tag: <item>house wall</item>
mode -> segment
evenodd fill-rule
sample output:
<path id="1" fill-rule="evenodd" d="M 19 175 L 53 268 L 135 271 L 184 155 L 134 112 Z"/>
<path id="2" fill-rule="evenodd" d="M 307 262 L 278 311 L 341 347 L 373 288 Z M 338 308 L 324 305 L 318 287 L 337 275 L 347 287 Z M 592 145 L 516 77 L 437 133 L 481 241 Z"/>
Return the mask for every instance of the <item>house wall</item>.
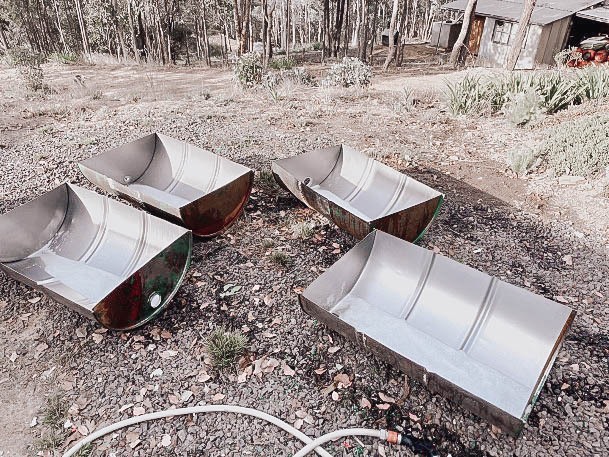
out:
<path id="1" fill-rule="evenodd" d="M 572 18 L 570 16 L 559 21 L 546 25 L 543 29 L 540 39 L 536 59 L 536 63 L 541 64 L 554 65 L 555 63 L 554 56 L 560 51 L 565 48 L 568 38 L 572 22 Z"/>
<path id="2" fill-rule="evenodd" d="M 495 24 L 498 19 L 487 17 L 482 36 L 480 50 L 478 54 L 479 58 L 479 62 L 483 65 L 494 67 L 501 67 L 505 66 L 511 46 L 495 43 L 493 43 L 493 35 Z M 518 69 L 531 69 L 535 67 L 537 54 L 540 41 L 544 27 L 536 25 L 530 25 L 526 43 L 520 54 L 516 67 Z M 515 34 L 518 26 L 514 25 L 512 32 L 512 36 Z"/>

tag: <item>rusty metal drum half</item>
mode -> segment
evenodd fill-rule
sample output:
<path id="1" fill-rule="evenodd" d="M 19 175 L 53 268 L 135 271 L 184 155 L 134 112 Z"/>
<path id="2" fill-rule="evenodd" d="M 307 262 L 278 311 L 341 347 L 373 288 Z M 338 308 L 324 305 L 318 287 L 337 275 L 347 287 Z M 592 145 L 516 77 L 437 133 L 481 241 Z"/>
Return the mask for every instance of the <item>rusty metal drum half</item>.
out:
<path id="1" fill-rule="evenodd" d="M 140 326 L 157 316 L 168 304 L 178 289 L 189 266 L 192 246 L 192 235 L 190 231 L 142 211 L 74 185 L 64 184 L 33 200 L 0 216 L 0 268 L 13 278 L 43 292 L 58 301 L 111 329 L 126 330 Z"/>
<path id="2" fill-rule="evenodd" d="M 443 201 L 443 194 L 420 182 L 383 164 L 348 146 L 342 145 L 331 148 L 313 151 L 289 158 L 273 161 L 272 170 L 277 181 L 305 204 L 321 213 L 342 229 L 360 240 L 376 228 L 408 241 L 415 242 L 424 234 L 436 215 Z"/>
<path id="3" fill-rule="evenodd" d="M 306 312 L 426 385 L 433 392 L 437 392 L 512 434 L 520 432 L 544 384 L 575 313 L 570 308 L 490 276 L 430 251 L 380 231 L 375 231 L 367 236 L 305 289 L 299 297 L 300 304 Z"/>
<path id="4" fill-rule="evenodd" d="M 191 230 L 196 236 L 213 237 L 226 229 L 238 219 L 248 200 L 252 189 L 254 174 L 250 169 L 211 152 L 165 135 L 154 133 L 86 160 L 79 164 L 80 169 L 87 179 L 102 189 L 138 204 L 154 214 L 180 224 Z"/>

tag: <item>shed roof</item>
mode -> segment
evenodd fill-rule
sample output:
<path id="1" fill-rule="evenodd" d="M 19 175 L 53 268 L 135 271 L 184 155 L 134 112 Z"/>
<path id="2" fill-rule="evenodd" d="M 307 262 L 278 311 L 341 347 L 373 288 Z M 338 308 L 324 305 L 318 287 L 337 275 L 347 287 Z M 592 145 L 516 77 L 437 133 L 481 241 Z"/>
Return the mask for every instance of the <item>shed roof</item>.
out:
<path id="1" fill-rule="evenodd" d="M 531 19 L 531 24 L 546 25 L 564 18 L 575 14 L 592 6 L 602 3 L 604 0 L 538 0 Z M 476 15 L 493 17 L 509 21 L 518 21 L 522 13 L 524 0 L 479 0 L 477 4 L 476 11 Z M 442 6 L 443 9 L 459 11 L 464 11 L 467 4 L 467 0 L 457 0 Z"/>
<path id="2" fill-rule="evenodd" d="M 581 11 L 577 13 L 577 16 L 586 19 L 593 20 L 593 21 L 609 23 L 609 7 L 598 7 L 600 8 L 595 8 Z"/>

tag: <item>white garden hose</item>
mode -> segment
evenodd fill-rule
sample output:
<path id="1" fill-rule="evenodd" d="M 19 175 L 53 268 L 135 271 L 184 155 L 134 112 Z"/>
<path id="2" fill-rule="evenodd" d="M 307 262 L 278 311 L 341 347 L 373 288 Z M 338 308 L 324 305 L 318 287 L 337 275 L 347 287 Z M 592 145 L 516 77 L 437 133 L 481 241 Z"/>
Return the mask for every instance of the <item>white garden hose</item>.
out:
<path id="1" fill-rule="evenodd" d="M 304 457 L 316 448 L 330 441 L 347 436 L 368 436 L 382 439 L 386 439 L 387 432 L 384 430 L 380 430 L 357 428 L 347 429 L 334 431 L 321 436 L 318 438 L 310 442 L 292 457 Z"/>
<path id="2" fill-rule="evenodd" d="M 63 454 L 63 457 L 71 457 L 83 447 L 101 437 L 120 429 L 143 422 L 175 416 L 216 412 L 222 412 L 249 415 L 264 420 L 277 426 L 306 444 L 294 457 L 303 457 L 312 451 L 323 457 L 333 457 L 320 446 L 329 441 L 348 436 L 368 436 L 381 439 L 393 444 L 406 444 L 414 447 L 411 438 L 392 431 L 358 428 L 338 430 L 324 435 L 314 440 L 287 423 L 278 418 L 252 408 L 229 405 L 206 405 L 185 408 L 173 409 L 132 417 L 105 427 L 87 436 Z"/>
<path id="3" fill-rule="evenodd" d="M 133 417 L 110 425 L 99 430 L 87 436 L 63 454 L 63 457 L 68 457 L 72 456 L 84 446 L 101 437 L 120 429 L 143 422 L 164 418 L 183 415 L 208 413 L 215 412 L 223 412 L 241 414 L 252 416 L 264 420 L 277 426 L 307 444 L 313 441 L 312 439 L 289 424 L 275 417 L 255 409 L 237 406 L 227 405 L 208 405 L 204 406 L 199 406 L 167 410 Z M 331 457 L 333 456 L 320 447 L 314 451 L 322 457 Z"/>

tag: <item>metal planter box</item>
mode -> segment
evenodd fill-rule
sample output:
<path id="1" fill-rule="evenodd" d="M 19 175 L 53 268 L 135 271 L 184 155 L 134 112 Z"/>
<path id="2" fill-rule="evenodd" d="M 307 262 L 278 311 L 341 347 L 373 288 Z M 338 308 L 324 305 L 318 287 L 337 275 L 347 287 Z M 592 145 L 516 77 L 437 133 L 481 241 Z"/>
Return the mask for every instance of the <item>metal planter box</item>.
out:
<path id="1" fill-rule="evenodd" d="M 341 228 L 360 240 L 375 228 L 409 241 L 416 241 L 423 235 L 435 216 L 443 200 L 443 194 L 347 146 L 341 146 L 311 152 L 273 162 L 272 169 L 277 181 L 305 204 L 321 213 Z"/>
<path id="2" fill-rule="evenodd" d="M 376 230 L 359 243 L 309 286 L 298 298 L 305 311 L 348 338 L 356 341 L 380 357 L 426 385 L 433 392 L 441 394 L 516 436 L 521 430 L 543 385 L 556 356 L 563 338 L 575 315 L 571 309 L 419 247 Z"/>
<path id="3" fill-rule="evenodd" d="M 193 235 L 187 230 L 124 204 L 73 185 L 64 184 L 24 205 L 0 216 L 0 268 L 13 278 L 42 291 L 54 299 L 99 322 L 110 329 L 127 330 L 140 326 L 160 313 L 174 296 L 189 266 Z"/>
<path id="4" fill-rule="evenodd" d="M 79 166 L 83 174 L 93 183 L 103 189 L 141 205 L 151 212 L 185 226 L 198 236 L 211 237 L 228 228 L 239 216 L 247 203 L 253 184 L 253 170 L 205 150 L 161 134 L 155 133 L 81 162 Z"/>

